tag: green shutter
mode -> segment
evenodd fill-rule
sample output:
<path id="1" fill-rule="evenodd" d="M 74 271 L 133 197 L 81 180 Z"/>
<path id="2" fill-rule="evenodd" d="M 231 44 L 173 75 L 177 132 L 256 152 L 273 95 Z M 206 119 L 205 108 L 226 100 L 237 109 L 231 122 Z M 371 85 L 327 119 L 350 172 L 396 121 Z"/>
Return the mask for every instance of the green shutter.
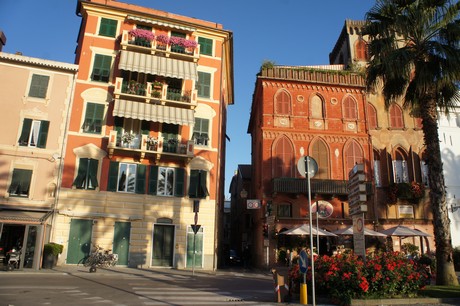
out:
<path id="1" fill-rule="evenodd" d="M 199 171 L 197 170 L 191 170 L 190 173 L 190 181 L 189 190 L 188 194 L 190 198 L 197 198 L 198 196 L 198 185 Z"/>
<path id="2" fill-rule="evenodd" d="M 79 162 L 79 166 L 77 176 L 74 181 L 72 185 L 72 186 L 76 186 L 76 188 L 80 189 L 84 187 L 84 183 L 86 178 L 86 176 L 88 169 L 88 158 L 80 158 Z"/>
<path id="3" fill-rule="evenodd" d="M 206 185 L 207 177 L 207 172 L 203 171 L 200 171 L 199 174 L 199 180 L 198 197 L 201 198 L 205 198 L 210 195 L 207 189 L 207 183 Z"/>
<path id="4" fill-rule="evenodd" d="M 47 139 L 49 128 L 50 121 L 41 121 L 40 126 L 39 134 L 37 142 L 37 147 L 41 148 L 45 148 L 46 146 Z"/>
<path id="5" fill-rule="evenodd" d="M 156 195 L 157 191 L 158 173 L 158 166 L 150 166 L 148 189 L 148 193 L 152 195 Z"/>
<path id="6" fill-rule="evenodd" d="M 97 178 L 98 164 L 98 160 L 94 159 L 90 159 L 89 162 L 89 168 L 88 170 L 89 178 L 88 178 L 91 183 L 92 186 L 93 187 L 88 189 L 94 189 L 99 186 L 98 183 Z"/>
<path id="7" fill-rule="evenodd" d="M 23 124 L 23 126 L 20 138 L 18 142 L 20 146 L 27 146 L 28 144 L 31 128 L 32 123 L 32 119 L 29 119 L 25 118 Z"/>
<path id="8" fill-rule="evenodd" d="M 198 72 L 198 81 L 196 84 L 198 92 L 198 96 L 201 97 L 209 98 L 210 96 L 210 88 L 211 74 L 209 73 L 202 72 Z"/>
<path id="9" fill-rule="evenodd" d="M 137 165 L 136 182 L 136 188 L 135 193 L 140 194 L 145 194 L 146 173 L 146 165 L 140 165 Z"/>
<path id="10" fill-rule="evenodd" d="M 212 55 L 213 43 L 212 39 L 205 38 L 201 37 L 199 37 L 198 40 L 198 42 L 200 46 L 200 54 L 213 56 Z"/>
<path id="11" fill-rule="evenodd" d="M 184 195 L 184 186 L 185 174 L 185 170 L 182 168 L 176 168 L 175 171 L 175 181 L 174 196 L 179 197 L 183 197 Z"/>
<path id="12" fill-rule="evenodd" d="M 110 162 L 109 169 L 108 185 L 107 190 L 110 191 L 116 192 L 117 190 L 118 171 L 119 167 L 119 162 Z"/>
<path id="13" fill-rule="evenodd" d="M 99 31 L 99 35 L 103 36 L 114 37 L 116 36 L 117 22 L 118 21 L 110 19 L 104 18 L 103 19 L 102 17 Z"/>
<path id="14" fill-rule="evenodd" d="M 149 135 L 150 127 L 150 121 L 142 120 L 141 123 L 141 134 L 144 135 Z"/>
<path id="15" fill-rule="evenodd" d="M 108 82 L 110 73 L 111 63 L 112 59 L 111 56 L 96 54 L 95 57 L 93 67 L 92 76 L 91 80 L 96 81 Z"/>
<path id="16" fill-rule="evenodd" d="M 49 80 L 49 76 L 46 76 L 34 74 L 35 75 L 32 75 L 31 83 L 29 91 L 29 96 L 31 97 L 42 98 L 46 98 L 47 89 L 48 89 Z"/>
<path id="17" fill-rule="evenodd" d="M 30 184 L 32 175 L 32 170 L 18 169 L 14 169 L 13 172 L 12 181 L 10 186 L 8 190 L 9 193 L 12 194 L 19 196 L 25 196 L 29 195 Z"/>

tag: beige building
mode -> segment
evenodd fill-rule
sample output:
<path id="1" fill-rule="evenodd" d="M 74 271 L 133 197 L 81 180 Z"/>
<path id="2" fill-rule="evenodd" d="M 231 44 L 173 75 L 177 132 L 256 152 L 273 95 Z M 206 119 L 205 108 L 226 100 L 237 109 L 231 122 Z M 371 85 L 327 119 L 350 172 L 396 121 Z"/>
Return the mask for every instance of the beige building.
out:
<path id="1" fill-rule="evenodd" d="M 66 130 L 78 66 L 71 64 L 28 57 L 0 52 L 0 90 L 2 94 L 0 110 L 4 132 L 0 134 L 0 257 L 14 247 L 22 248 L 20 266 L 26 268 L 39 269 L 41 261 L 41 256 L 44 242 L 48 240 L 50 227 L 56 202 L 66 136 Z"/>

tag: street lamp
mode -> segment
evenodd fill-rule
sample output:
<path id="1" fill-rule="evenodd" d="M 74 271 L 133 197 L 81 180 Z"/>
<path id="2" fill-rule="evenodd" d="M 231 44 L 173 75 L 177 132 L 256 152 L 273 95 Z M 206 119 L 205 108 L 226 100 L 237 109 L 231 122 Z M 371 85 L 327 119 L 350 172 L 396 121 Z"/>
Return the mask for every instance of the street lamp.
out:
<path id="1" fill-rule="evenodd" d="M 243 188 L 240 193 L 240 198 L 242 199 L 246 199 L 248 195 L 248 192 Z"/>

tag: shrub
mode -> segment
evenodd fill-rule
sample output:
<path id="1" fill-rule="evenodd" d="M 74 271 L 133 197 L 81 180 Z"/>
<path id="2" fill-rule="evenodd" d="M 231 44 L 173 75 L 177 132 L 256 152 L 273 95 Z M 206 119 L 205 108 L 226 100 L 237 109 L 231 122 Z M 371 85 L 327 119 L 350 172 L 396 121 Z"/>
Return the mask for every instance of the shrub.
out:
<path id="1" fill-rule="evenodd" d="M 44 249 L 43 253 L 46 255 L 47 254 L 51 254 L 55 256 L 57 256 L 62 253 L 63 249 L 63 245 L 51 242 L 44 245 Z"/>

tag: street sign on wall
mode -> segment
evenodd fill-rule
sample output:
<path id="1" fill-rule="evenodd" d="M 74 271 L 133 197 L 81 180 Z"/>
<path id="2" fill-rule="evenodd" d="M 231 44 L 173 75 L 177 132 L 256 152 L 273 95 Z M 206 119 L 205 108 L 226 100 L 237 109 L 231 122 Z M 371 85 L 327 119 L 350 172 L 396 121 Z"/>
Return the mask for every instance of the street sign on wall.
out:
<path id="1" fill-rule="evenodd" d="M 247 209 L 260 209 L 261 207 L 261 201 L 257 199 L 248 199 L 247 202 Z"/>
<path id="2" fill-rule="evenodd" d="M 348 189 L 349 214 L 354 215 L 362 213 L 367 211 L 367 207 L 366 203 L 367 199 L 364 169 L 364 164 L 356 164 L 350 172 L 349 174 Z"/>

